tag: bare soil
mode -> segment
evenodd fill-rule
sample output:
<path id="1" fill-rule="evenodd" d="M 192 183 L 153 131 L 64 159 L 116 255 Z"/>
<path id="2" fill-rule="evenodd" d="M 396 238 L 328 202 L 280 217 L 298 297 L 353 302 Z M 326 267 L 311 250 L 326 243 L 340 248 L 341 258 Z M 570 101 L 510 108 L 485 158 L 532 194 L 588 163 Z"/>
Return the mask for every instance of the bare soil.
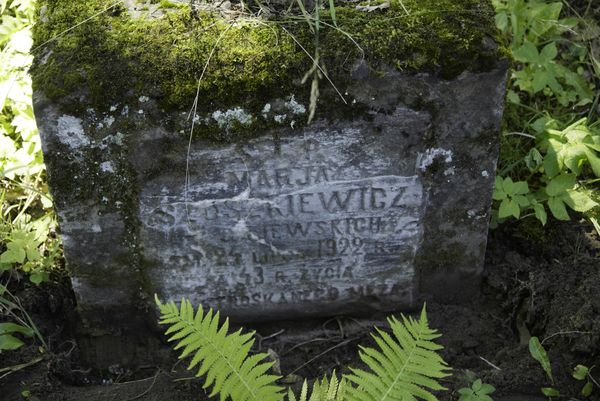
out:
<path id="1" fill-rule="evenodd" d="M 474 375 L 495 386 L 494 401 L 527 401 L 544 400 L 539 389 L 550 385 L 538 363 L 530 357 L 526 343 L 530 336 L 538 336 L 548 351 L 558 389 L 572 400 L 583 400 L 579 393 L 583 384 L 571 378 L 571 370 L 576 364 L 597 365 L 592 374 L 600 380 L 600 240 L 590 224 L 572 222 L 555 224 L 543 231 L 535 225 L 523 224 L 506 225 L 490 233 L 482 294 L 467 305 L 444 305 L 428 302 L 427 307 L 431 325 L 442 332 L 443 356 L 454 369 L 453 376 L 444 384 L 451 390 L 440 395 L 440 400 L 458 400 L 456 391 Z M 0 369 L 25 364 L 14 371 L 0 371 L 0 400 L 83 401 L 187 401 L 208 399 L 199 379 L 193 379 L 183 363 L 176 363 L 176 355 L 161 366 L 144 366 L 131 370 L 116 366 L 104 371 L 89 370 L 79 362 L 77 343 L 73 339 L 74 301 L 67 276 L 55 276 L 51 281 L 38 287 L 22 282 L 13 284 L 15 291 L 49 343 L 49 351 L 41 353 L 35 343 L 16 351 L 0 354 Z M 367 320 L 341 316 L 329 319 L 261 324 L 252 328 L 257 330 L 256 350 L 271 353 L 287 383 L 297 387 L 303 377 L 314 378 L 333 371 L 345 372 L 348 366 L 359 366 L 357 344 L 370 344 L 369 332 L 374 324 L 385 326 L 383 315 Z M 595 388 L 590 400 L 600 400 L 600 388 Z"/>

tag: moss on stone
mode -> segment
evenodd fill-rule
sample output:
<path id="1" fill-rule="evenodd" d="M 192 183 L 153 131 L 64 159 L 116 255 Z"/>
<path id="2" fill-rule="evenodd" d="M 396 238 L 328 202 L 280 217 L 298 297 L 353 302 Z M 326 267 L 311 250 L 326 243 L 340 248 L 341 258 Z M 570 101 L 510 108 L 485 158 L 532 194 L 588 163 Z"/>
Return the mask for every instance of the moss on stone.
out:
<path id="1" fill-rule="evenodd" d="M 198 111 L 211 112 L 240 106 L 258 115 L 267 101 L 295 94 L 304 104 L 308 103 L 310 84 L 299 86 L 299 82 L 312 63 L 297 41 L 311 54 L 314 46 L 314 36 L 304 22 L 242 19 L 230 21 L 205 12 L 195 15 L 188 8 L 170 11 L 159 18 L 132 18 L 124 6 L 116 6 L 73 29 L 74 25 L 109 7 L 112 0 L 39 0 L 40 17 L 34 31 L 35 46 L 51 41 L 39 49 L 32 73 L 35 88 L 73 112 L 89 107 L 105 110 L 113 105 L 143 96 L 149 96 L 159 101 L 161 107 L 172 110 L 189 110 L 197 91 L 198 79 L 202 75 L 199 91 Z M 450 79 L 465 70 L 480 71 L 492 68 L 500 57 L 500 52 L 493 42 L 495 32 L 491 5 L 485 0 L 402 0 L 410 15 L 397 3 L 388 9 L 366 13 L 349 6 L 337 8 L 338 29 L 323 24 L 320 36 L 322 60 L 334 82 L 342 88 L 355 61 L 363 56 L 372 68 L 383 71 L 389 67 L 408 72 L 428 71 Z M 364 55 L 347 36 L 351 36 L 364 49 Z"/>

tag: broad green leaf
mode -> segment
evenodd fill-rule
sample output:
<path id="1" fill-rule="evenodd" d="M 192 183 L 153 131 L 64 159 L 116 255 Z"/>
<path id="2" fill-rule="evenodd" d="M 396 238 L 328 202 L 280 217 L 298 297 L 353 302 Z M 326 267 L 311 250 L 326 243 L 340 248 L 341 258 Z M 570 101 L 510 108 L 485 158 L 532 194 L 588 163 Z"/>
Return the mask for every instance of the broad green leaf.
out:
<path id="1" fill-rule="evenodd" d="M 539 69 L 535 71 L 532 82 L 533 93 L 537 93 L 541 91 L 548 85 L 549 81 L 549 75 L 546 71 Z"/>
<path id="2" fill-rule="evenodd" d="M 28 337 L 32 337 L 34 333 L 32 329 L 15 323 L 11 323 L 10 322 L 6 323 L 0 323 L 0 335 L 7 334 L 16 333 L 20 333 Z"/>
<path id="3" fill-rule="evenodd" d="M 580 143 L 584 141 L 589 135 L 590 137 L 590 132 L 586 129 L 588 128 L 584 126 L 582 127 L 578 127 L 574 129 L 569 130 L 565 132 L 565 136 L 568 140 L 569 142 L 574 143 Z"/>
<path id="4" fill-rule="evenodd" d="M 43 282 L 48 280 L 49 276 L 49 274 L 47 271 L 39 270 L 38 271 L 32 272 L 29 276 L 30 281 L 35 284 L 38 285 Z"/>
<path id="5" fill-rule="evenodd" d="M 508 25 L 508 16 L 506 12 L 502 11 L 502 12 L 497 13 L 495 17 L 495 23 L 497 27 L 500 31 L 504 31 L 507 29 Z"/>
<path id="6" fill-rule="evenodd" d="M 595 176 L 600 178 L 600 159 L 593 151 L 588 148 L 585 151 L 586 156 L 589 163 Z"/>
<path id="7" fill-rule="evenodd" d="M 559 197 L 550 197 L 548 200 L 548 205 L 553 216 L 559 220 L 567 221 L 571 219 L 566 209 L 565 204 Z"/>
<path id="8" fill-rule="evenodd" d="M 34 262 L 40 260 L 42 257 L 36 246 L 28 246 L 26 250 L 27 259 L 30 261 Z"/>
<path id="9" fill-rule="evenodd" d="M 543 205 L 539 203 L 534 205 L 533 206 L 535 217 L 543 224 L 541 225 L 546 225 L 547 221 L 547 214 Z"/>
<path id="10" fill-rule="evenodd" d="M 493 190 L 493 194 L 492 196 L 494 200 L 503 200 L 507 198 L 507 196 L 505 192 L 495 189 Z"/>
<path id="11" fill-rule="evenodd" d="M 540 59 L 539 54 L 537 48 L 532 42 L 526 41 L 523 45 L 513 52 L 513 57 L 518 61 L 526 63 L 532 63 L 539 64 Z"/>
<path id="12" fill-rule="evenodd" d="M 540 389 L 545 396 L 552 397 L 558 397 L 560 396 L 560 392 L 557 390 L 553 388 L 549 387 L 545 387 Z"/>
<path id="13" fill-rule="evenodd" d="M 5 252 L 0 255 L 0 263 L 18 263 L 22 264 L 25 261 L 26 253 L 24 249 L 20 247 L 10 247 L 14 244 L 8 243 L 8 248 Z"/>
<path id="14" fill-rule="evenodd" d="M 513 190 L 512 194 L 519 195 L 524 195 L 528 193 L 529 193 L 529 189 L 528 184 L 526 181 L 519 181 L 514 183 Z"/>
<path id="15" fill-rule="evenodd" d="M 588 195 L 584 191 L 570 190 L 560 197 L 571 209 L 580 212 L 585 212 L 599 205 Z"/>
<path id="16" fill-rule="evenodd" d="M 558 160 L 558 155 L 554 148 L 549 147 L 543 163 L 545 172 L 547 176 L 552 177 L 557 176 L 560 172 L 561 168 L 560 164 Z"/>
<path id="17" fill-rule="evenodd" d="M 514 198 L 513 199 L 520 207 L 525 208 L 529 206 L 530 206 L 530 202 L 528 198 L 526 196 L 520 195 L 516 195 L 512 197 Z"/>
<path id="18" fill-rule="evenodd" d="M 556 65 L 557 64 L 550 64 L 545 67 L 548 72 L 545 76 L 546 81 L 547 85 L 551 88 L 554 93 L 554 94 L 559 95 L 565 93 L 563 89 L 562 85 L 560 85 L 556 78 L 556 76 L 553 69 Z"/>
<path id="19" fill-rule="evenodd" d="M 593 388 L 593 383 L 590 381 L 588 381 L 584 386 L 581 391 L 581 393 L 584 397 L 588 397 L 592 394 Z"/>
<path id="20" fill-rule="evenodd" d="M 481 391 L 480 389 L 479 394 L 484 395 L 490 394 L 496 391 L 495 387 L 489 384 L 485 383 L 482 386 Z"/>
<path id="21" fill-rule="evenodd" d="M 548 196 L 554 197 L 560 195 L 564 193 L 568 190 L 573 188 L 576 183 L 576 176 L 573 174 L 560 174 L 549 182 L 546 188 L 546 192 Z"/>
<path id="22" fill-rule="evenodd" d="M 503 192 L 505 192 L 503 185 L 503 179 L 499 176 L 498 175 L 495 179 L 495 188 Z"/>
<path id="23" fill-rule="evenodd" d="M 546 351 L 542 345 L 537 337 L 534 336 L 530 338 L 529 345 L 529 349 L 530 353 L 535 360 L 539 362 L 543 369 L 546 373 L 551 382 L 554 383 L 550 362 Z"/>
<path id="24" fill-rule="evenodd" d="M 458 390 L 458 393 L 462 395 L 469 395 L 473 393 L 473 390 L 469 388 L 462 388 Z"/>
<path id="25" fill-rule="evenodd" d="M 0 350 L 14 350 L 19 348 L 25 344 L 22 341 L 15 337 L 9 334 L 3 334 L 5 335 L 0 335 Z"/>
<path id="26" fill-rule="evenodd" d="M 543 48 L 540 54 L 540 61 L 543 63 L 547 63 L 551 61 L 557 56 L 558 52 L 556 45 L 557 44 L 553 41 L 547 45 Z"/>
<path id="27" fill-rule="evenodd" d="M 519 94 L 512 90 L 509 90 L 507 94 L 507 99 L 510 103 L 519 104 L 520 104 L 520 99 Z"/>
<path id="28" fill-rule="evenodd" d="M 589 371 L 589 368 L 583 365 L 577 365 L 574 369 L 572 373 L 572 376 L 577 380 L 585 380 Z"/>
<path id="29" fill-rule="evenodd" d="M 506 177 L 503 181 L 502 186 L 507 195 L 511 195 L 516 193 L 516 190 L 515 185 L 513 181 L 510 177 Z"/>
<path id="30" fill-rule="evenodd" d="M 532 148 L 531 148 L 527 155 L 526 155 L 524 159 L 528 169 L 532 172 L 537 172 L 542 165 L 543 163 L 543 157 L 536 147 Z"/>
<path id="31" fill-rule="evenodd" d="M 580 144 L 576 144 L 578 145 L 565 146 L 562 153 L 564 163 L 567 168 L 577 175 L 581 174 L 582 166 L 583 162 L 587 159 L 587 146 Z"/>
<path id="32" fill-rule="evenodd" d="M 510 199 L 506 199 L 501 202 L 498 213 L 498 218 L 506 218 L 512 216 L 518 219 L 520 215 L 520 208 L 518 204 L 514 200 Z"/>
<path id="33" fill-rule="evenodd" d="M 552 121 L 549 117 L 545 116 L 537 119 L 532 123 L 531 127 L 539 134 L 543 133 L 546 129 L 548 124 Z"/>

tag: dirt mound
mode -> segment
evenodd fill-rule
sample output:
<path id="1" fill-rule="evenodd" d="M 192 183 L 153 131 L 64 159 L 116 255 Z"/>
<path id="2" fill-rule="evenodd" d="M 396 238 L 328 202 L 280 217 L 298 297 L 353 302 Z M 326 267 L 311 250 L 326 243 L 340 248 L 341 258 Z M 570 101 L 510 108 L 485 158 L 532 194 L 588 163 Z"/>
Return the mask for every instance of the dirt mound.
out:
<path id="1" fill-rule="evenodd" d="M 576 364 L 600 365 L 600 241 L 590 225 L 576 223 L 560 223 L 541 231 L 537 226 L 520 223 L 505 226 L 490 234 L 482 295 L 467 305 L 444 305 L 431 303 L 427 306 L 431 324 L 443 333 L 444 357 L 454 369 L 454 375 L 445 385 L 454 391 L 443 394 L 442 400 L 457 399 L 455 390 L 463 386 L 474 374 L 496 387 L 495 400 L 518 401 L 539 399 L 539 387 L 550 385 L 538 363 L 531 358 L 526 344 L 530 336 L 538 336 L 548 350 L 557 387 L 563 394 L 577 396 L 583 384 L 571 378 L 571 370 Z M 2 355 L 2 366 L 26 365 L 0 380 L 0 400 L 20 400 L 22 391 L 28 391 L 32 400 L 57 400 L 118 401 L 141 400 L 174 401 L 206 398 L 200 381 L 191 378 L 183 363 L 177 363 L 174 353 L 172 363 L 129 370 L 116 366 L 101 372 L 85 369 L 79 362 L 77 345 L 73 340 L 74 302 L 67 277 L 54 277 L 53 281 L 37 287 L 21 282 L 13 288 L 49 343 L 51 352 L 40 354 L 36 345 Z M 370 344 L 369 331 L 374 324 L 384 325 L 382 315 L 368 320 L 344 317 L 322 320 L 279 322 L 257 325 L 256 350 L 269 351 L 278 361 L 278 367 L 291 385 L 298 385 L 303 377 L 314 378 L 333 371 L 342 372 L 350 365 L 358 366 L 357 344 Z M 600 389 L 594 389 L 595 397 L 600 393 Z"/>

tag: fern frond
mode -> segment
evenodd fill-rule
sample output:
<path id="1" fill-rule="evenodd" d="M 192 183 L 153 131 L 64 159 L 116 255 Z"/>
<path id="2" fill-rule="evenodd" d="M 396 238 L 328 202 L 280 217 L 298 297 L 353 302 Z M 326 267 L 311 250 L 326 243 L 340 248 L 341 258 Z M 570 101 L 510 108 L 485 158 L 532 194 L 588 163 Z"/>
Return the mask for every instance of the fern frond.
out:
<path id="1" fill-rule="evenodd" d="M 308 389 L 308 384 L 305 379 L 304 383 L 297 399 L 291 389 L 288 389 L 288 401 L 345 401 L 344 394 L 346 383 L 344 379 L 338 380 L 334 371 L 330 382 L 325 376 L 321 381 L 316 380 L 313 385 L 312 391 L 309 398 Z"/>
<path id="2" fill-rule="evenodd" d="M 392 330 L 392 335 L 378 329 L 376 333 L 372 335 L 380 349 L 361 347 L 360 358 L 369 367 L 370 371 L 355 369 L 346 378 L 355 385 L 346 387 L 346 397 L 348 401 L 415 401 L 419 399 L 430 401 L 438 401 L 431 391 L 444 390 L 437 380 L 449 376 L 450 368 L 436 352 L 443 348 L 432 341 L 440 336 L 437 331 L 429 328 L 424 306 L 419 321 L 402 315 L 402 323 L 395 318 L 387 318 Z"/>
<path id="3" fill-rule="evenodd" d="M 212 387 L 211 397 L 219 395 L 221 401 L 229 399 L 233 401 L 283 401 L 282 388 L 276 385 L 277 376 L 266 374 L 273 363 L 263 361 L 268 355 L 263 353 L 249 356 L 249 352 L 254 342 L 253 333 L 242 334 L 240 330 L 234 333 L 228 334 L 229 325 L 228 318 L 219 328 L 219 313 L 213 313 L 212 308 L 205 313 L 200 305 L 195 313 L 190 301 L 183 299 L 179 308 L 174 302 L 163 304 L 156 298 L 161 315 L 159 324 L 169 325 L 165 335 L 170 335 L 169 341 L 177 341 L 176 349 L 183 349 L 179 359 L 193 355 L 188 370 L 197 369 L 196 376 L 205 376 L 204 388 Z"/>

